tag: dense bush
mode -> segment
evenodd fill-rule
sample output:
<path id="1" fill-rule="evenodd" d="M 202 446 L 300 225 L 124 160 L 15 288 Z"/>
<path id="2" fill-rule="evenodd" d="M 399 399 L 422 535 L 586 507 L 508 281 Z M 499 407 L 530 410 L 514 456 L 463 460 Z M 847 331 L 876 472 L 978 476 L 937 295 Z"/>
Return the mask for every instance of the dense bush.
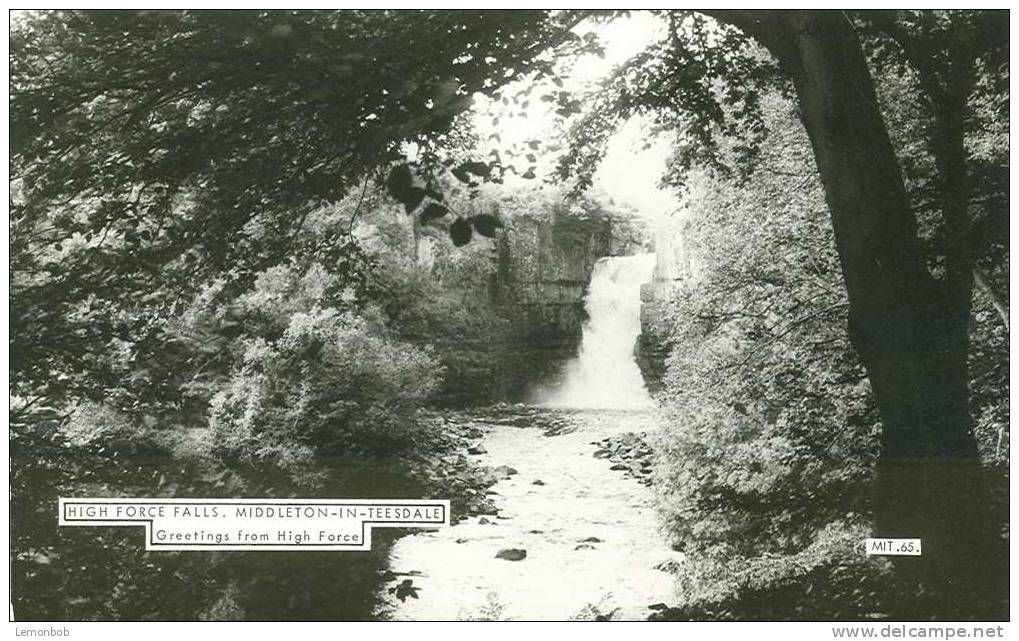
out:
<path id="1" fill-rule="evenodd" d="M 442 495 L 459 501 L 465 482 L 456 487 L 429 463 L 458 446 L 448 427 L 417 412 L 434 394 L 445 372 L 423 330 L 416 345 L 394 333 L 395 316 L 387 314 L 391 293 L 367 251 L 345 234 L 358 202 L 353 199 L 309 214 L 290 259 L 268 266 L 236 265 L 190 284 L 192 294 L 167 304 L 89 307 L 92 320 L 106 318 L 141 329 L 109 338 L 104 347 L 88 354 L 94 372 L 104 373 L 85 389 L 40 390 L 45 400 L 24 409 L 12 434 L 12 491 L 15 612 L 19 619 L 363 619 L 372 615 L 391 532 L 379 533 L 372 553 L 353 555 L 253 553 L 146 553 L 135 529 L 54 528 L 55 501 L 59 496 L 249 497 L 324 496 L 383 497 Z M 258 245 L 272 229 L 253 223 L 249 241 Z"/>
<path id="2" fill-rule="evenodd" d="M 413 427 L 413 412 L 437 381 L 435 362 L 418 349 L 372 334 L 365 319 L 331 310 L 295 314 L 280 339 L 273 344 L 258 338 L 246 343 L 242 363 L 226 387 L 212 398 L 209 422 L 214 434 L 215 448 L 225 455 L 274 460 L 284 468 L 305 467 L 316 453 L 349 452 L 381 453 L 396 450 Z"/>
<path id="3" fill-rule="evenodd" d="M 414 413 L 436 385 L 440 374 L 437 363 L 427 352 L 391 338 L 380 320 L 370 320 L 352 311 L 323 306 L 325 293 L 331 284 L 323 268 L 313 265 L 304 275 L 287 268 L 275 268 L 258 276 L 255 288 L 237 299 L 237 312 L 259 330 L 238 342 L 239 359 L 226 383 L 211 397 L 209 415 L 214 451 L 229 458 L 274 462 L 285 469 L 305 469 L 316 454 L 377 454 L 396 451 L 407 444 L 415 427 Z"/>
<path id="4" fill-rule="evenodd" d="M 54 528 L 55 501 L 59 496 L 250 497 L 326 496 L 383 497 L 449 496 L 461 512 L 465 481 L 443 477 L 439 458 L 459 446 L 448 425 L 417 413 L 437 385 L 443 371 L 430 350 L 395 339 L 379 306 L 357 296 L 339 275 L 315 263 L 304 264 L 294 261 L 259 272 L 248 289 L 222 278 L 208 283 L 180 313 L 163 321 L 176 365 L 192 367 L 175 373 L 184 384 L 165 394 L 179 398 L 183 410 L 166 423 L 150 414 L 150 405 L 131 406 L 129 390 L 111 388 L 105 400 L 78 404 L 65 421 L 43 421 L 19 428 L 12 437 L 12 505 L 16 526 L 13 538 L 16 616 L 21 620 L 224 619 L 364 619 L 373 615 L 392 532 L 378 532 L 371 553 L 344 555 L 321 553 L 149 553 L 133 528 Z M 119 358 L 129 373 L 137 370 L 129 344 Z"/>
<path id="5" fill-rule="evenodd" d="M 886 593 L 826 594 L 833 616 L 860 616 L 862 609 L 896 599 L 885 569 L 854 555 L 828 555 L 832 547 L 857 545 L 870 529 L 869 485 L 881 428 L 866 377 L 846 334 L 847 303 L 827 212 L 812 163 L 809 145 L 790 103 L 774 95 L 763 102 L 768 134 L 757 169 L 743 181 L 699 169 L 686 174 L 685 195 L 677 220 L 690 267 L 671 304 L 668 342 L 672 346 L 661 396 L 668 419 L 660 441 L 658 481 L 668 534 L 695 560 L 679 576 L 690 602 L 715 603 L 712 616 L 690 610 L 674 616 L 749 617 L 746 601 L 823 582 L 838 590 L 840 572 L 866 577 Z M 1007 461 L 1008 384 L 1007 331 L 984 292 L 976 289 L 971 327 L 970 366 L 974 430 L 995 491 L 1003 487 L 1001 462 Z M 915 194 L 926 190 L 931 165 L 922 146 L 899 144 Z M 920 108 L 903 98 L 889 116 L 891 120 Z M 931 251 L 939 240 L 928 231 L 932 221 L 921 217 L 921 229 Z M 996 514 L 1001 520 L 1008 500 L 996 491 Z M 898 96 L 905 82 L 884 87 L 885 95 Z"/>
<path id="6" fill-rule="evenodd" d="M 775 98 L 768 103 L 772 132 L 761 168 L 745 184 L 701 175 L 690 182 L 685 208 L 684 240 L 695 274 L 673 302 L 673 346 L 664 383 L 668 426 L 664 437 L 660 483 L 670 535 L 691 551 L 751 556 L 767 552 L 793 553 L 809 545 L 816 531 L 835 519 L 865 510 L 866 485 L 876 445 L 876 419 L 864 373 L 849 345 L 845 329 L 846 302 L 820 188 L 809 169 L 806 137 L 790 124 L 793 115 L 788 105 Z"/>
<path id="7" fill-rule="evenodd" d="M 510 350 L 510 323 L 507 310 L 496 307 L 491 296 L 491 280 L 494 270 L 491 248 L 479 244 L 458 250 L 440 238 L 430 242 L 431 252 L 428 262 L 416 263 L 400 255 L 389 254 L 380 256 L 379 284 L 382 291 L 379 304 L 398 336 L 413 344 L 429 347 L 442 368 L 443 376 L 431 399 L 438 404 L 466 406 L 500 400 L 503 376 L 512 357 Z"/>

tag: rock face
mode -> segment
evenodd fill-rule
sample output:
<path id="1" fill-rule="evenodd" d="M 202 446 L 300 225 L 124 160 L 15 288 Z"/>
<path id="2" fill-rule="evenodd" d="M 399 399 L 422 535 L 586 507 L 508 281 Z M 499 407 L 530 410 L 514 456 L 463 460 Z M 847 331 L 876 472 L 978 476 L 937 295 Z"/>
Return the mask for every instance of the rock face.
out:
<path id="1" fill-rule="evenodd" d="M 636 358 L 649 391 L 654 394 L 661 390 L 667 359 L 672 349 L 671 336 L 671 307 L 679 289 L 697 277 L 697 265 L 685 246 L 683 229 L 687 221 L 681 211 L 674 216 L 661 220 L 655 233 L 656 263 L 652 281 L 641 287 L 641 331 L 636 350 Z"/>
<path id="2" fill-rule="evenodd" d="M 661 280 L 657 278 L 641 287 L 641 332 L 637 342 L 635 356 L 649 392 L 654 395 L 662 389 L 662 383 L 666 370 L 666 363 L 672 348 L 670 326 L 670 303 L 679 285 L 679 281 Z"/>
<path id="3" fill-rule="evenodd" d="M 593 216 L 581 217 L 559 208 L 537 215 L 518 215 L 513 217 L 510 228 L 500 238 L 497 246 L 498 269 L 494 290 L 497 302 L 508 310 L 513 326 L 515 360 L 509 373 L 505 398 L 524 401 L 529 384 L 552 377 L 563 363 L 578 352 L 585 319 L 584 300 L 595 262 L 602 256 L 631 254 L 646 250 L 650 240 L 639 224 L 609 216 Z"/>

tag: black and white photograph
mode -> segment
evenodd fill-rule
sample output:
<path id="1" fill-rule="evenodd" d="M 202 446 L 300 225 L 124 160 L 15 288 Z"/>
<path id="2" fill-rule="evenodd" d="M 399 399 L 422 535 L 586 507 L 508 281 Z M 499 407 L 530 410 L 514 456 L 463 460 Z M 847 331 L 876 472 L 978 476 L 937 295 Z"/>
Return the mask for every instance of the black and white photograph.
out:
<path id="1" fill-rule="evenodd" d="M 9 628 L 11 636 L 138 639 L 154 623 L 196 622 L 179 635 L 228 639 L 238 622 L 289 622 L 288 630 L 328 623 L 322 638 L 343 638 L 349 622 L 393 623 L 384 634 L 416 634 L 398 622 L 643 622 L 632 634 L 709 640 L 720 633 L 759 636 L 762 622 L 781 622 L 769 638 L 1006 638 L 1010 629 L 1009 226 L 1010 8 L 496 8 L 456 4 L 438 8 L 30 8 L 9 10 L 8 91 Z M 453 625 L 431 631 L 475 638 L 489 630 Z"/>

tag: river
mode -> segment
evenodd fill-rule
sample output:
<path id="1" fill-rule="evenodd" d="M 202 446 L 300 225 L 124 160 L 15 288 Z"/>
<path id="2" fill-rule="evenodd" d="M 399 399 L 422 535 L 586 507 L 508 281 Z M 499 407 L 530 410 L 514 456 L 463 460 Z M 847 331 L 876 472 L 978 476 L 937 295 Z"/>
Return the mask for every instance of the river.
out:
<path id="1" fill-rule="evenodd" d="M 626 472 L 614 469 L 599 441 L 630 433 L 652 436 L 658 428 L 655 412 L 633 360 L 633 345 L 639 331 L 639 285 L 651 277 L 652 256 L 604 258 L 596 264 L 586 303 L 588 315 L 579 356 L 565 367 L 562 380 L 535 388 L 535 404 L 462 415 L 484 432 L 476 462 L 502 471 L 507 476 L 489 489 L 499 513 L 468 518 L 453 527 L 401 537 L 391 551 L 389 568 L 408 589 L 387 591 L 378 616 L 396 620 L 491 620 L 646 619 L 655 605 L 676 602 L 673 578 L 664 568 L 682 559 L 664 540 L 651 489 Z"/>

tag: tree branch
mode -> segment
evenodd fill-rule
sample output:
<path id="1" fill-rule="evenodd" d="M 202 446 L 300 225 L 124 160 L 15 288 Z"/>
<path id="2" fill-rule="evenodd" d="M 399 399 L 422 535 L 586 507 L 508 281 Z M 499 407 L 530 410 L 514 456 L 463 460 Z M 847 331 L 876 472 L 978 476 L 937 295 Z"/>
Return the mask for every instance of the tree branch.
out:
<path id="1" fill-rule="evenodd" d="M 978 267 L 974 266 L 972 270 L 974 280 L 978 287 L 988 296 L 1004 324 L 1006 331 L 1009 331 L 1009 309 L 1003 298 L 988 280 L 985 274 Z"/>

